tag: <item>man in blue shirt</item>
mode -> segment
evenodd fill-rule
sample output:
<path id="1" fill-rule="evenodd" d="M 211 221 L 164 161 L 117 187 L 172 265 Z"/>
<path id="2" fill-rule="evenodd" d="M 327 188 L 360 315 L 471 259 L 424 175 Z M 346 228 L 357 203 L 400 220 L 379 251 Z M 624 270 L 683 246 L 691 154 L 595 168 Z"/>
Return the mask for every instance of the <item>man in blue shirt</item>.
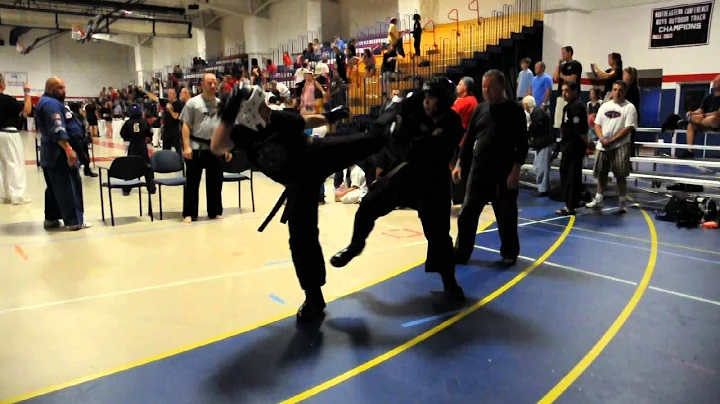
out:
<path id="1" fill-rule="evenodd" d="M 550 97 L 552 90 L 553 81 L 551 77 L 545 73 L 546 66 L 544 62 L 538 61 L 535 65 L 535 71 L 536 75 L 532 80 L 532 95 L 537 105 L 545 108 L 549 107 Z"/>
<path id="2" fill-rule="evenodd" d="M 521 60 L 521 70 L 518 75 L 517 82 L 517 92 L 516 97 L 520 102 L 526 96 L 532 94 L 532 84 L 534 76 L 532 72 L 529 68 L 531 61 L 528 57 Z"/>
<path id="3" fill-rule="evenodd" d="M 84 211 L 82 189 L 82 183 L 79 173 L 77 156 L 71 145 L 71 139 L 84 137 L 84 130 L 77 120 L 72 118 L 72 113 L 66 110 L 64 105 L 65 93 L 65 84 L 61 79 L 54 77 L 47 80 L 44 93 L 36 107 L 35 117 L 37 128 L 41 135 L 41 165 L 46 183 L 45 200 L 45 215 L 44 228 L 49 229 L 60 227 L 60 218 L 68 228 L 74 231 L 92 227 L 91 223 L 84 222 Z"/>

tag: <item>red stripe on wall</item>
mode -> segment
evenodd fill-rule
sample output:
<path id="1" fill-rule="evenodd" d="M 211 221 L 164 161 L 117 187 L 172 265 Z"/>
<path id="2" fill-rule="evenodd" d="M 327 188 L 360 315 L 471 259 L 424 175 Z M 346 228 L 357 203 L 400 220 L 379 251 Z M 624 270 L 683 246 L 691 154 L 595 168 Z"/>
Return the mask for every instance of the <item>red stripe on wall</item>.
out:
<path id="1" fill-rule="evenodd" d="M 671 75 L 667 75 L 663 76 L 662 81 L 665 83 L 677 83 L 700 82 L 710 82 L 716 77 L 720 74 L 720 73 L 702 73 L 700 74 L 693 74 Z M 604 80 L 600 79 L 581 78 L 581 85 L 585 85 L 604 84 Z M 554 80 L 554 83 L 557 83 L 557 80 Z"/>

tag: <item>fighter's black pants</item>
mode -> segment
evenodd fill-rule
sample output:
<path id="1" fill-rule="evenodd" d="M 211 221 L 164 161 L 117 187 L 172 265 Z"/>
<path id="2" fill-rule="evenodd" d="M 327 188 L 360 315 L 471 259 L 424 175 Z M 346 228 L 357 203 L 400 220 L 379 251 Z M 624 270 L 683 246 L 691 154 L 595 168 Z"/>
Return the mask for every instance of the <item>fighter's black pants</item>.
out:
<path id="1" fill-rule="evenodd" d="M 183 217 L 190 217 L 194 219 L 198 218 L 199 202 L 199 190 L 203 169 L 206 173 L 206 187 L 207 209 L 208 217 L 215 218 L 223 213 L 222 195 L 223 181 L 222 161 L 220 157 L 216 156 L 209 150 L 193 150 L 192 159 L 185 159 L 187 181 L 184 192 L 183 205 Z M 314 192 L 316 204 L 317 202 L 317 194 L 319 187 L 319 183 Z"/>
<path id="2" fill-rule="evenodd" d="M 582 176 L 583 162 L 586 152 L 587 146 L 582 141 L 577 143 L 567 144 L 562 147 L 562 156 L 560 164 L 560 171 L 562 198 L 565 203 L 567 208 L 571 210 L 579 208 L 581 199 L 581 193 L 584 189 L 582 181 Z"/>
<path id="3" fill-rule="evenodd" d="M 467 262 L 470 258 L 474 248 L 476 234 L 480 216 L 486 204 L 491 202 L 496 217 L 501 244 L 500 252 L 502 257 L 515 260 L 518 256 L 520 248 L 518 233 L 518 209 L 517 204 L 518 190 L 508 189 L 506 181 L 502 180 L 488 180 L 486 175 L 476 168 L 475 162 L 473 162 L 468 180 L 466 193 L 458 219 L 458 233 L 455 248 L 455 254 L 457 262 Z"/>
<path id="4" fill-rule="evenodd" d="M 171 150 L 171 148 L 174 148 L 176 152 L 182 156 L 183 148 L 182 141 L 182 137 L 179 131 L 170 130 L 166 127 L 163 127 L 161 132 L 162 150 Z"/>
<path id="5" fill-rule="evenodd" d="M 78 166 L 68 166 L 64 153 L 62 153 L 51 167 L 43 168 L 44 179 L 46 183 L 45 198 L 45 220 L 53 221 L 62 219 L 66 226 L 70 226 L 82 224 L 84 220 L 84 209 L 82 189 L 82 181 L 80 177 Z"/>
<path id="6" fill-rule="evenodd" d="M 424 233 L 428 243 L 425 271 L 438 273 L 453 274 L 455 268 L 453 247 L 450 235 L 450 224 L 451 206 L 450 171 L 445 167 L 439 167 L 437 172 L 431 173 L 419 172 L 408 165 L 389 178 L 382 178 L 372 185 L 360 204 L 355 216 L 354 228 L 351 245 L 356 248 L 362 249 L 377 219 L 388 214 L 400 206 L 416 209 L 422 224 Z"/>
<path id="7" fill-rule="evenodd" d="M 386 144 L 382 137 L 369 133 L 362 133 L 345 136 L 314 138 L 308 146 L 307 165 L 302 182 L 293 184 L 287 188 L 288 196 L 286 209 L 291 209 L 288 213 L 289 242 L 296 273 L 303 290 L 315 290 L 324 285 L 326 280 L 325 262 L 319 240 L 318 217 L 318 189 L 327 177 L 364 159 L 380 150 Z"/>

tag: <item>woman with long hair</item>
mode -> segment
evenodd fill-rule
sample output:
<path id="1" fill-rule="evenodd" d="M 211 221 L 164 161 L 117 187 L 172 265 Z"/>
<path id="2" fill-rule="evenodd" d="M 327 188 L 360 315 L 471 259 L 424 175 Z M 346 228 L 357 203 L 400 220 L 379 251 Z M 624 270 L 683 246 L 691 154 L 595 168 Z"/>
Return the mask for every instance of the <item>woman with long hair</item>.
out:
<path id="1" fill-rule="evenodd" d="M 623 80 L 627 85 L 627 90 L 625 96 L 626 100 L 634 105 L 636 110 L 638 126 L 639 124 L 640 126 L 641 118 L 640 93 L 637 75 L 637 70 L 633 67 L 629 67 L 623 70 Z M 635 143 L 636 128 L 631 133 L 631 143 Z M 636 148 L 633 147 L 631 156 L 634 157 L 636 153 Z"/>

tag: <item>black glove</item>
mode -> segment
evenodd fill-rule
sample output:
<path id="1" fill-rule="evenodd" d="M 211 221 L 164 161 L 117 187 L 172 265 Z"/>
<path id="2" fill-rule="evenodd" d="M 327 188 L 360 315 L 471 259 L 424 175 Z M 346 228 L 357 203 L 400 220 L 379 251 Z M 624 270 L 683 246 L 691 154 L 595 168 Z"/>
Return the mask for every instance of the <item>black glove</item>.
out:
<path id="1" fill-rule="evenodd" d="M 341 105 L 323 114 L 328 121 L 331 124 L 342 120 L 349 117 L 349 110 L 345 106 Z"/>

